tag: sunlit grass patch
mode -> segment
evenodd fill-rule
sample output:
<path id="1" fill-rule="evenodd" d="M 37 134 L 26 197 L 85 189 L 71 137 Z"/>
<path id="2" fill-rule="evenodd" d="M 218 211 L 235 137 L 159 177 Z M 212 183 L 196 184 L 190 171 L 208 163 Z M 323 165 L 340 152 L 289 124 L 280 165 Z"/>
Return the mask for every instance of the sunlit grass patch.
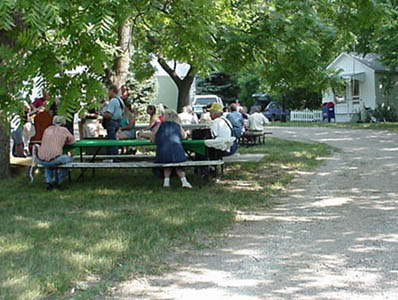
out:
<path id="1" fill-rule="evenodd" d="M 325 157 L 331 153 L 325 145 L 299 143 L 269 138 L 266 145 L 240 149 L 241 153 L 266 153 L 265 158 L 258 163 L 235 163 L 225 165 L 225 175 L 213 182 L 208 183 L 197 177 L 189 169 L 187 176 L 194 186 L 192 190 L 182 189 L 178 178 L 172 178 L 172 188 L 166 190 L 162 188 L 162 180 L 153 176 L 151 170 L 113 170 L 97 171 L 94 178 L 88 171 L 83 182 L 75 182 L 63 191 L 45 191 L 42 176 L 37 176 L 33 185 L 22 174 L 11 180 L 0 182 L 0 189 L 7 192 L 0 194 L 0 299 L 40 299 L 45 297 L 62 299 L 62 294 L 68 296 L 73 290 L 75 298 L 91 299 L 92 295 L 104 293 L 113 282 L 122 280 L 131 274 L 137 276 L 162 272 L 168 268 L 165 258 L 176 249 L 183 248 L 202 249 L 213 237 L 222 233 L 236 221 L 237 211 L 266 208 L 274 205 L 274 200 L 292 179 L 295 172 L 307 171 L 321 162 L 316 157 Z M 78 172 L 73 172 L 73 177 L 77 178 Z"/>

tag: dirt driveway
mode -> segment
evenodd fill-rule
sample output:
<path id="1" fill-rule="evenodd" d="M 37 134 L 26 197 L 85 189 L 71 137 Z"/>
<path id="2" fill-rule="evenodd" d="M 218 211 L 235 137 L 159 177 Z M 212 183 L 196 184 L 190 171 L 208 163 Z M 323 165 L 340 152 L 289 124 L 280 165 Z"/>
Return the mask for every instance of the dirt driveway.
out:
<path id="1" fill-rule="evenodd" d="M 342 149 L 311 174 L 302 174 L 291 186 L 279 205 L 272 210 L 251 215 L 241 216 L 244 220 L 230 233 L 223 246 L 199 252 L 176 267 L 176 271 L 162 276 L 127 282 L 118 288 L 118 294 L 111 299 L 298 299 L 308 300 L 323 299 L 358 299 L 363 300 L 398 299 L 398 177 L 398 134 L 377 131 L 312 128 L 272 128 L 274 137 L 304 141 L 323 142 Z"/>

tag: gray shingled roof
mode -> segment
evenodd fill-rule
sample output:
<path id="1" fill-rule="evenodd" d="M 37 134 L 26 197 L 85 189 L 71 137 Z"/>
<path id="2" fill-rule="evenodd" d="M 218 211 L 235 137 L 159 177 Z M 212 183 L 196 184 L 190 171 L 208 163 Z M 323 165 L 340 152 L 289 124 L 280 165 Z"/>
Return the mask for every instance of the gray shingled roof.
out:
<path id="1" fill-rule="evenodd" d="M 378 55 L 379 54 L 369 53 L 365 55 L 358 53 L 352 52 L 350 53 L 346 53 L 350 56 L 361 62 L 367 66 L 371 68 L 376 71 L 389 71 L 390 69 L 384 66 L 380 61 L 380 56 Z"/>

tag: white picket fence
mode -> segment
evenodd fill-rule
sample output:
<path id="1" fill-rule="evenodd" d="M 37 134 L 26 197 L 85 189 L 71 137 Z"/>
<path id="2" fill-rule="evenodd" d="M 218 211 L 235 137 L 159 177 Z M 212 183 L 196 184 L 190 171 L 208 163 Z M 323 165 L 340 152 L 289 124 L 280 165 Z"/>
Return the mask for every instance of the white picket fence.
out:
<path id="1" fill-rule="evenodd" d="M 291 111 L 290 114 L 290 121 L 295 122 L 309 122 L 322 121 L 322 111 L 318 110 L 311 110 L 305 109 L 307 110 L 299 111 Z"/>

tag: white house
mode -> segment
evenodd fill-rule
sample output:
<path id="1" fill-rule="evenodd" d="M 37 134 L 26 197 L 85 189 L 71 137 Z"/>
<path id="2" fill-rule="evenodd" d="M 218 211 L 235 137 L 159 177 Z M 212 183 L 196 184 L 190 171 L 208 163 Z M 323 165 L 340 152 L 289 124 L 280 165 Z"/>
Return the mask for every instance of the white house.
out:
<path id="1" fill-rule="evenodd" d="M 398 108 L 398 87 L 391 90 L 389 95 L 385 95 L 383 86 L 381 79 L 389 69 L 384 66 L 380 61 L 378 55 L 374 54 L 368 54 L 364 56 L 357 53 L 341 53 L 326 69 L 331 69 L 340 70 L 339 74 L 345 81 L 345 88 L 341 95 L 339 95 L 331 90 L 324 92 L 322 102 L 335 102 L 335 106 L 336 122 L 344 122 L 355 121 L 359 112 L 365 108 L 375 109 L 378 104 L 388 103 Z"/>
<path id="2" fill-rule="evenodd" d="M 155 76 L 157 81 L 158 89 L 157 87 L 158 92 L 157 97 L 153 104 L 165 104 L 168 108 L 177 109 L 178 94 L 178 90 L 176 85 L 169 75 L 164 70 L 156 60 L 151 63 L 155 66 L 156 70 Z M 182 78 L 186 75 L 189 70 L 189 65 L 185 63 L 181 64 L 182 63 L 177 63 L 176 71 L 177 75 Z M 191 89 L 191 99 L 194 92 L 195 82 L 193 83 Z M 170 66 L 173 67 L 171 62 L 169 62 Z"/>

